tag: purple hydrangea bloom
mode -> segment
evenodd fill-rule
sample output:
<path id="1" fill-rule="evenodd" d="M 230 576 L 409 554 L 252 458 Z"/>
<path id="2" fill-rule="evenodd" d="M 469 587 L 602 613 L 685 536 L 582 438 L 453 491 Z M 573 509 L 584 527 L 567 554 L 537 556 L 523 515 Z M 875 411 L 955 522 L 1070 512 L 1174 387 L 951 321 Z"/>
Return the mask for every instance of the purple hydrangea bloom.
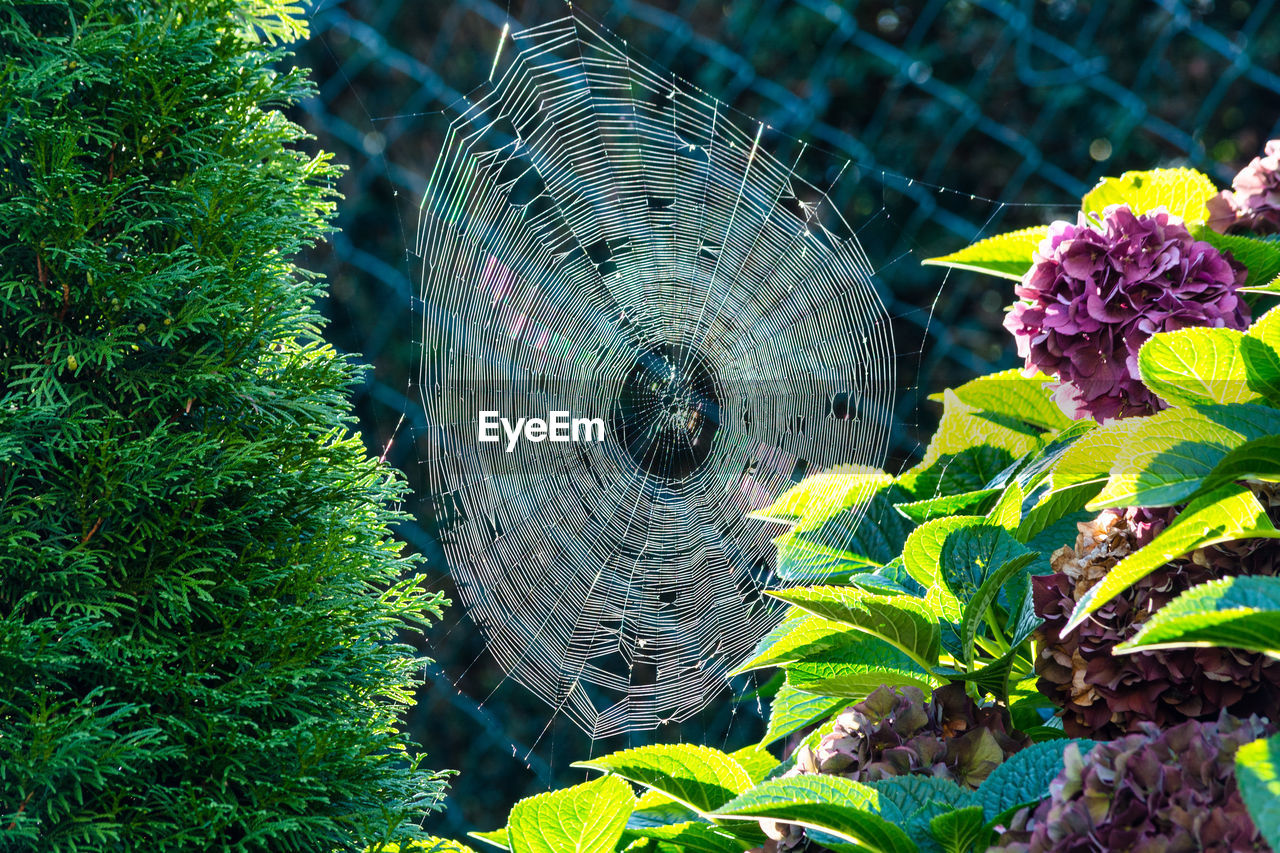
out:
<path id="1" fill-rule="evenodd" d="M 1017 814 L 991 853 L 1090 853 L 1094 851 L 1123 851 L 1231 853 L 1271 850 L 1246 809 L 1235 775 L 1234 756 L 1240 747 L 1275 730 L 1266 720 L 1256 717 L 1237 719 L 1223 713 L 1216 722 L 1189 721 L 1165 730 L 1145 722 L 1138 732 L 1095 746 L 1084 755 L 1076 744 L 1066 746 L 1063 769 L 1049 785 L 1050 795 L 1029 814 Z"/>
<path id="2" fill-rule="evenodd" d="M 1264 235 L 1280 233 L 1280 138 L 1266 143 L 1263 157 L 1257 157 L 1234 177 L 1232 191 L 1223 191 L 1208 202 L 1209 224 L 1217 231 L 1225 233 L 1229 230 L 1242 230 Z"/>
<path id="3" fill-rule="evenodd" d="M 1090 416 L 1101 422 L 1160 410 L 1164 405 L 1138 379 L 1137 356 L 1141 345 L 1155 333 L 1193 326 L 1247 328 L 1250 310 L 1238 293 L 1247 271 L 1207 243 L 1194 239 L 1180 219 L 1161 210 L 1137 216 L 1126 204 L 1108 207 L 1100 221 L 1081 213 L 1076 224 L 1055 221 L 1034 255 L 1034 264 L 1014 290 L 1020 300 L 1006 317 L 1005 326 L 1014 336 L 1028 372 L 1040 371 L 1057 378 L 1055 400 L 1072 417 Z"/>

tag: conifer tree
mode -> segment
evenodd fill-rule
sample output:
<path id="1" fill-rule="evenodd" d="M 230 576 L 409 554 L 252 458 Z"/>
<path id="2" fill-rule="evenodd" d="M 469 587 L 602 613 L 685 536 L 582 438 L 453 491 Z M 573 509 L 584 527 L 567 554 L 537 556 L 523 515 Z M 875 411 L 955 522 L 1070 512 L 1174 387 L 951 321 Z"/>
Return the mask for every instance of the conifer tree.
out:
<path id="1" fill-rule="evenodd" d="M 303 134 L 280 111 L 309 92 L 303 74 L 279 70 L 282 46 L 304 34 L 302 12 L 281 0 L 39 0 L 0 4 L 0 850 L 56 851 L 358 850 L 407 833 L 439 801 L 443 785 L 396 727 L 422 665 L 397 634 L 439 613 L 440 596 L 422 590 L 417 557 L 405 557 L 391 534 L 400 482 L 355 437 L 347 394 L 358 370 L 320 339 L 319 282 L 290 259 L 325 234 L 335 206 L 335 165 L 296 147 Z"/>

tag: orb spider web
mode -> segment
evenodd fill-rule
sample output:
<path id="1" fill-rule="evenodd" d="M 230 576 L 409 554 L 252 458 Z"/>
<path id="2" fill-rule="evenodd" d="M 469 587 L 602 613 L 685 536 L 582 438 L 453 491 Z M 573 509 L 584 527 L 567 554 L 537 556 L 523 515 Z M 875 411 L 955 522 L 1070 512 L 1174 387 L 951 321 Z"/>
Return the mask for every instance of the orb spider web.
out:
<path id="1" fill-rule="evenodd" d="M 512 34 L 505 67 L 500 45 L 490 82 L 449 127 L 423 202 L 417 249 L 424 260 L 422 390 L 430 436 L 427 460 L 437 534 L 466 609 L 504 671 L 596 739 L 688 719 L 725 687 L 726 676 L 783 615 L 761 590 L 820 577 L 800 569 L 780 578 L 774 570 L 775 524 L 752 516 L 805 476 L 838 465 L 879 466 L 887 450 L 895 375 L 889 322 L 859 240 L 822 190 L 799 177 L 796 167 L 809 151 L 757 122 L 753 127 L 705 92 L 631 58 L 625 45 L 575 15 Z M 558 412 L 603 425 L 597 441 L 479 440 L 482 413 L 499 413 L 511 423 Z M 859 499 L 848 502 L 855 525 Z"/>

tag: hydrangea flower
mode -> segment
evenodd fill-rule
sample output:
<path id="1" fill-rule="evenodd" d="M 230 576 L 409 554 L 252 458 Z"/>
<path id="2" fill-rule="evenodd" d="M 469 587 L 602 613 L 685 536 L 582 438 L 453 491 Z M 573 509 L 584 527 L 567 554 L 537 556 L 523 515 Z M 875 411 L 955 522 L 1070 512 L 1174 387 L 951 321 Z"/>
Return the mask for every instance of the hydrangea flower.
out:
<path id="1" fill-rule="evenodd" d="M 927 775 L 948 779 L 972 789 L 978 787 L 1000 763 L 1029 744 L 1029 737 L 1012 729 L 1007 711 L 999 706 L 979 707 L 966 693 L 963 684 L 953 683 L 934 690 L 929 700 L 920 688 L 880 686 L 866 698 L 843 711 L 815 749 L 803 747 L 795 753 L 796 765 L 784 775 L 829 774 L 864 782 L 909 775 Z M 801 827 L 776 821 L 762 821 L 761 826 L 780 852 L 801 848 L 807 839 Z"/>
<path id="2" fill-rule="evenodd" d="M 1005 326 L 1014 336 L 1028 372 L 1040 371 L 1058 378 L 1054 397 L 1067 414 L 1103 421 L 1160 410 L 1164 405 L 1138 379 L 1137 356 L 1141 345 L 1155 333 L 1193 326 L 1247 328 L 1250 319 L 1248 307 L 1238 293 L 1247 272 L 1209 244 L 1194 239 L 1180 219 L 1161 211 L 1136 216 L 1126 204 L 1108 207 L 1100 221 L 1081 213 L 1076 224 L 1056 221 L 1034 255 L 1034 264 L 1014 290 L 1020 300 L 1006 317 Z"/>
<path id="3" fill-rule="evenodd" d="M 1187 722 L 1163 731 L 1153 724 L 1144 724 L 1139 732 L 1095 746 L 1084 756 L 1075 743 L 1066 747 L 1064 768 L 1050 785 L 1050 796 L 1037 807 L 1024 831 L 1007 832 L 991 853 L 1083 853 L 1087 851 L 1207 851 L 1229 853 L 1270 850 L 1250 817 L 1240 794 L 1234 770 L 1234 756 L 1239 747 L 1267 734 L 1272 727 L 1257 717 L 1242 720 L 1223 714 L 1217 722 Z"/>
<path id="4" fill-rule="evenodd" d="M 1267 142 L 1263 157 L 1256 157 L 1234 177 L 1231 191 L 1224 190 L 1208 202 L 1210 226 L 1221 233 L 1244 230 L 1263 235 L 1280 233 L 1280 139 Z"/>
<path id="5" fill-rule="evenodd" d="M 1080 598 L 1101 580 L 1115 564 L 1150 541 L 1167 524 L 1168 510 L 1107 510 L 1092 521 L 1080 524 L 1075 547 L 1064 547 L 1051 555 L 1052 575 L 1032 577 L 1034 612 L 1046 621 L 1037 631 L 1037 689 L 1061 706 L 1064 731 L 1073 736 L 1108 738 L 1136 731 L 1149 722 L 1168 727 L 1192 719 L 1214 719 L 1226 708 L 1237 714 L 1272 713 L 1280 706 L 1280 661 L 1263 654 L 1222 647 L 1153 650 L 1121 655 L 1112 654 L 1116 645 L 1132 637 L 1152 613 L 1189 588 L 1226 575 L 1275 575 L 1280 573 L 1280 548 L 1273 540 L 1253 539 L 1207 547 L 1152 572 L 1104 605 L 1063 639 L 1060 634 Z M 1263 487 L 1260 496 L 1276 515 L 1280 501 Z"/>

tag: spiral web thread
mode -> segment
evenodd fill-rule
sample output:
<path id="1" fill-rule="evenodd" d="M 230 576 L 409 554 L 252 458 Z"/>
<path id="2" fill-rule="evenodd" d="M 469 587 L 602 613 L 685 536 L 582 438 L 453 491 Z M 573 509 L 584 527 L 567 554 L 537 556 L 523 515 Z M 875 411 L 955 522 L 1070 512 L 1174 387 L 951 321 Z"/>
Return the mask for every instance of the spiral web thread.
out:
<path id="1" fill-rule="evenodd" d="M 876 466 L 886 451 L 895 383 L 889 323 L 855 234 L 820 190 L 799 178 L 778 153 L 795 145 L 759 124 L 745 130 L 721 104 L 684 81 L 645 68 L 610 38 L 573 16 L 514 34 L 506 68 L 495 57 L 493 85 L 451 124 L 424 198 L 418 248 L 425 261 L 422 389 L 430 435 L 427 456 L 436 529 L 465 606 L 505 672 L 597 739 L 689 718 L 725 687 L 726 675 L 780 618 L 780 608 L 760 590 L 820 576 L 820 565 L 775 576 L 773 539 L 786 529 L 747 515 L 768 505 L 806 474 L 841 464 Z M 481 411 L 497 411 L 511 422 L 559 411 L 605 423 L 604 441 L 477 441 Z M 853 491 L 843 529 L 851 535 L 864 497 Z"/>

